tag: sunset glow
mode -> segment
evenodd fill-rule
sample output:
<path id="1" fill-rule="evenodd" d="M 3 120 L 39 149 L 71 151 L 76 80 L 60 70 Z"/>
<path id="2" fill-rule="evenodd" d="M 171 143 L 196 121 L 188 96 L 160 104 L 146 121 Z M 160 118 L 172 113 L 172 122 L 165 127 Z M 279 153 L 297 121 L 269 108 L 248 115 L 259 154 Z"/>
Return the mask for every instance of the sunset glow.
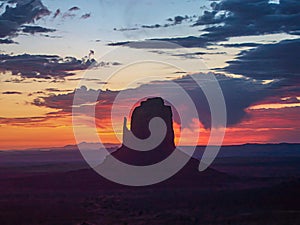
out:
<path id="1" fill-rule="evenodd" d="M 262 143 L 299 142 L 300 121 L 299 123 L 300 102 L 298 69 L 295 54 L 289 53 L 292 48 L 294 53 L 299 50 L 299 30 L 288 30 L 288 19 L 277 22 L 281 24 L 279 28 L 252 22 L 253 30 L 226 30 L 240 23 L 250 24 L 248 15 L 239 15 L 234 7 L 224 5 L 225 9 L 217 13 L 210 1 L 199 1 L 177 2 L 176 6 L 170 1 L 163 1 L 169 10 L 164 12 L 161 1 L 155 1 L 150 4 L 140 1 L 132 7 L 132 1 L 120 4 L 94 0 L 88 2 L 80 1 L 67 2 L 63 1 L 35 0 L 35 5 L 40 11 L 20 15 L 25 21 L 18 21 L 18 27 L 1 32 L 0 79 L 0 105 L 0 149 L 4 150 L 62 146 L 76 143 L 73 132 L 72 113 L 75 90 L 82 90 L 83 98 L 80 106 L 83 110 L 81 117 L 95 117 L 98 135 L 104 143 L 120 144 L 122 135 L 122 122 L 124 117 L 130 118 L 130 115 L 117 114 L 114 131 L 112 127 L 111 109 L 114 104 L 121 109 L 133 110 L 140 100 L 139 96 L 146 93 L 147 88 L 153 91 L 148 96 L 179 96 L 179 92 L 170 84 L 177 83 L 193 100 L 200 119 L 191 118 L 188 127 L 182 128 L 178 116 L 174 116 L 175 142 L 179 143 L 180 135 L 183 128 L 192 136 L 200 133 L 199 145 L 207 144 L 210 132 L 210 112 L 202 92 L 193 79 L 200 79 L 204 86 L 206 74 L 213 74 L 221 87 L 227 108 L 227 127 L 223 145 L 230 145 L 250 143 Z M 266 1 L 266 14 L 262 19 L 277 13 L 290 19 L 289 11 L 285 11 L 285 2 L 273 1 Z M 7 2 L 0 6 L 4 17 L 7 7 L 17 8 L 23 6 Z M 113 101 L 121 93 L 126 93 L 128 97 L 118 104 Z M 100 92 L 96 101 L 90 102 L 89 95 Z M 186 114 L 189 110 L 182 101 L 179 110 Z M 96 141 L 86 135 L 86 142 Z M 190 140 L 181 140 L 186 145 L 191 145 Z M 94 126 L 92 124 L 83 122 L 83 126 Z M 146 41 L 153 40 L 158 42 L 150 44 Z M 94 105 L 97 113 L 92 115 Z M 214 26 L 221 23 L 225 26 Z M 115 12 L 110 15 L 106 12 Z"/>

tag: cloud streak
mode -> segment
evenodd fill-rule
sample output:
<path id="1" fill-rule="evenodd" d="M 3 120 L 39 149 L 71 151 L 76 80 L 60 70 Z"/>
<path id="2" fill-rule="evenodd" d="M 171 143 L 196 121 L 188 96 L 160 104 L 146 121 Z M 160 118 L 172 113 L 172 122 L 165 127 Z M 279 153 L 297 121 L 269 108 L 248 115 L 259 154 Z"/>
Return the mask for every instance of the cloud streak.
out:
<path id="1" fill-rule="evenodd" d="M 22 31 L 25 33 L 35 34 L 36 33 L 46 33 L 55 32 L 56 30 L 57 29 L 52 29 L 39 26 L 22 26 Z"/>
<path id="2" fill-rule="evenodd" d="M 66 77 L 71 76 L 75 74 L 74 72 L 80 70 L 86 70 L 96 65 L 96 61 L 93 59 L 77 59 L 73 57 L 68 57 L 62 58 L 56 55 L 32 55 L 28 54 L 18 55 L 10 55 L 2 54 L 0 57 L 0 72 L 5 73 L 10 72 L 14 75 L 18 75 L 24 78 L 50 79 L 63 79 Z"/>
<path id="3" fill-rule="evenodd" d="M 6 91 L 1 93 L 4 95 L 21 95 L 22 93 L 23 92 L 15 91 Z"/>
<path id="4" fill-rule="evenodd" d="M 190 16 L 184 15 L 186 16 L 176 16 L 173 18 L 169 18 L 166 20 L 170 23 L 159 24 L 155 24 L 147 25 L 145 24 L 138 27 L 137 27 L 119 28 L 121 29 L 114 28 L 115 31 L 122 31 L 120 32 L 129 31 L 133 31 L 141 29 L 152 29 L 165 28 L 170 27 L 181 24 L 185 21 L 192 22 L 193 20 L 196 16 Z"/>

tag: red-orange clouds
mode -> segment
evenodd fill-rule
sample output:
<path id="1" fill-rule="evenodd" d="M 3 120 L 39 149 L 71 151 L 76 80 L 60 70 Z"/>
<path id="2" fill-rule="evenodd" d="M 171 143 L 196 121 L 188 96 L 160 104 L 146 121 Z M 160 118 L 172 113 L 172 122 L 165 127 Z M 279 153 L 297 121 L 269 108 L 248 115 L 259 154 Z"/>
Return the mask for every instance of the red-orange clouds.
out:
<path id="1" fill-rule="evenodd" d="M 52 94 L 48 96 L 36 98 L 32 103 L 35 107 L 44 107 L 54 111 L 37 117 L 11 118 L 0 118 L 0 127 L 1 133 L 6 133 L 0 137 L 1 144 L 0 149 L 5 149 L 11 147 L 18 148 L 44 146 L 59 146 L 75 142 L 72 127 L 72 116 L 80 118 L 84 126 L 94 127 L 93 121 L 95 120 L 97 131 L 103 143 L 119 143 L 122 136 L 123 116 L 130 117 L 130 115 L 117 114 L 116 130 L 112 128 L 111 114 L 112 106 L 116 104 L 115 100 L 120 91 L 107 91 L 93 90 L 83 87 L 77 90 L 80 95 L 76 106 L 73 105 L 73 101 L 75 92 L 63 94 Z M 300 123 L 298 119 L 300 112 L 300 107 L 277 108 L 261 109 L 253 109 L 253 105 L 273 103 L 286 104 L 294 104 L 297 98 L 285 98 L 281 100 L 282 96 L 278 96 L 278 91 L 271 89 L 269 85 L 266 86 L 260 83 L 243 79 L 228 78 L 219 76 L 220 82 L 223 92 L 227 108 L 228 124 L 223 144 L 228 145 L 234 144 L 255 143 L 259 143 L 298 142 L 299 138 L 297 135 L 300 129 Z M 177 80 L 178 84 L 183 86 L 194 102 L 199 115 L 200 122 L 194 118 L 190 118 L 187 127 L 180 127 L 180 119 L 176 111 L 181 110 L 185 115 L 189 115 L 189 108 L 185 106 L 185 102 L 181 102 L 178 109 L 173 107 L 174 125 L 175 135 L 177 144 L 180 137 L 180 129 L 184 129 L 191 137 L 197 136 L 200 130 L 200 136 L 199 145 L 205 145 L 208 140 L 210 132 L 210 110 L 203 94 L 187 76 Z M 160 91 L 165 91 L 164 95 L 172 95 L 176 97 L 178 93 L 174 89 L 168 88 L 160 88 L 166 86 L 167 82 L 157 82 L 153 84 L 142 85 L 136 89 L 124 90 L 128 97 L 118 104 L 116 108 L 121 109 L 127 108 L 129 113 L 139 100 L 136 96 L 150 89 L 154 91 L 160 97 Z M 72 107 L 79 107 L 80 111 L 73 115 L 72 114 Z M 190 145 L 190 140 L 186 138 L 181 142 L 185 145 Z M 87 136 L 87 142 L 91 141 Z M 92 96 L 96 96 L 95 100 Z"/>

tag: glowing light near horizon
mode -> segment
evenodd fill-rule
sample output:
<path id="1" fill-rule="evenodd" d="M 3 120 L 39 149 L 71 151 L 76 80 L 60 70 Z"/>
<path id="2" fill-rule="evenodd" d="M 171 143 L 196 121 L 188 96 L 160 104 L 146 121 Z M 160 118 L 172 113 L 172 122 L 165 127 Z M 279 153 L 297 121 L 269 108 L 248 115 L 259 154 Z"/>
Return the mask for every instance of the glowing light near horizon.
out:
<path id="1" fill-rule="evenodd" d="M 285 108 L 300 107 L 300 103 L 295 103 L 291 104 L 264 104 L 252 106 L 248 109 L 252 110 L 267 109 L 278 109 Z"/>
<path id="2" fill-rule="evenodd" d="M 262 84 L 266 85 L 274 82 L 276 80 L 272 79 L 274 80 L 264 80 L 263 79 Z"/>
<path id="3" fill-rule="evenodd" d="M 280 4 L 280 0 L 269 0 L 269 2 L 267 3 L 272 4 Z"/>

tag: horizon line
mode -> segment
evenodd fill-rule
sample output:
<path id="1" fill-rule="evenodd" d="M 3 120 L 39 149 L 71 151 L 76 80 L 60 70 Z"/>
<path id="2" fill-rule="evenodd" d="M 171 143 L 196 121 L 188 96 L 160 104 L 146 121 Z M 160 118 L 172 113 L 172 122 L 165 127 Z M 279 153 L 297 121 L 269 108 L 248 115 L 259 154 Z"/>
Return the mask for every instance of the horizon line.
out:
<path id="1" fill-rule="evenodd" d="M 89 142 L 82 142 L 78 144 L 70 144 L 62 146 L 42 147 L 38 147 L 14 149 L 0 149 L 0 152 L 7 151 L 30 151 L 45 150 L 49 150 L 61 149 L 69 147 L 76 147 L 81 144 L 99 144 L 101 143 Z M 228 144 L 220 145 L 220 147 L 235 147 L 249 145 L 300 145 L 300 141 L 299 143 L 293 142 L 281 142 L 277 143 L 254 143 L 234 144 Z M 105 143 L 101 145 L 110 145 L 112 146 L 108 148 L 111 148 L 119 147 L 123 144 Z M 206 147 L 210 146 L 212 147 L 219 146 L 217 145 L 197 145 L 196 147 Z M 175 146 L 178 147 L 193 147 L 195 146 L 189 145 L 184 145 L 180 146 Z"/>

